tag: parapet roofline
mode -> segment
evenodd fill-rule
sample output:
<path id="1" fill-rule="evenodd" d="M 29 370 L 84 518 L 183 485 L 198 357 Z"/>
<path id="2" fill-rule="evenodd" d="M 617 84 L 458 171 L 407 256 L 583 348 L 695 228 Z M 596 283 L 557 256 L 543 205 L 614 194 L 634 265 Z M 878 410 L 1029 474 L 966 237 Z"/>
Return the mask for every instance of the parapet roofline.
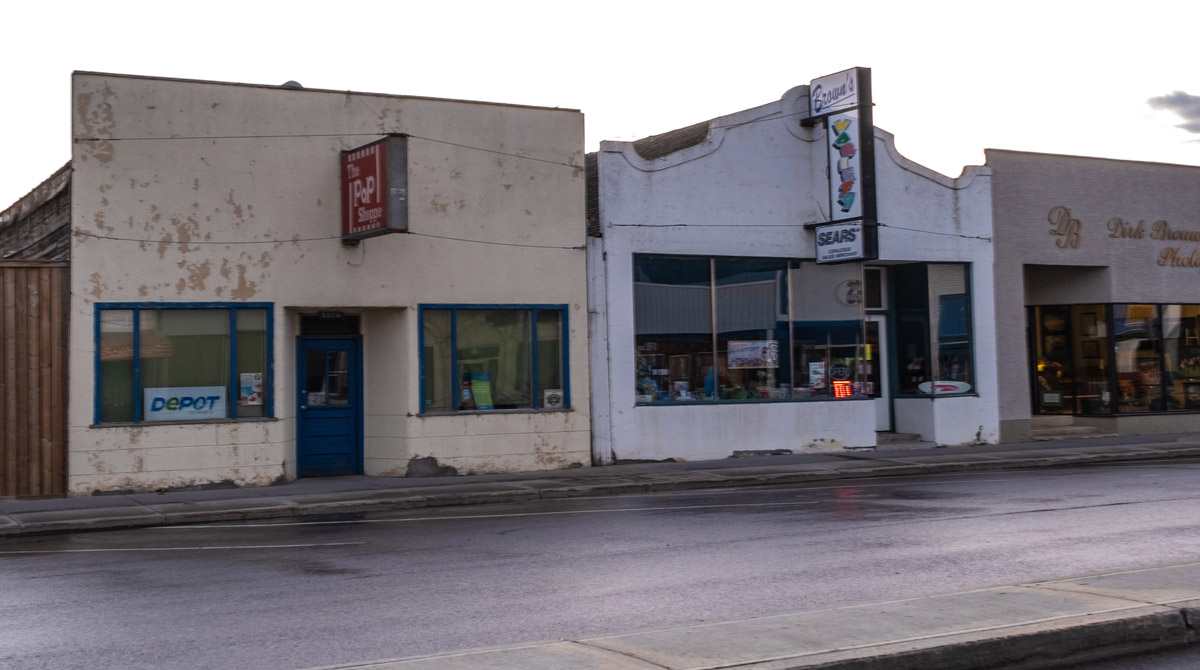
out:
<path id="1" fill-rule="evenodd" d="M 462 103 L 514 108 L 581 113 L 580 109 L 511 103 L 409 95 L 358 91 L 285 86 L 281 84 L 277 85 L 259 84 L 181 78 L 86 71 L 74 71 L 72 75 L 103 77 L 184 83 L 280 90 L 292 92 L 310 92 L 358 95 L 399 99 L 420 100 Z"/>
<path id="2" fill-rule="evenodd" d="M 987 157 L 991 154 L 1005 154 L 1035 157 L 1076 160 L 1097 161 L 1113 163 L 1122 163 L 1134 165 L 1171 167 L 1200 170 L 1200 165 L 1196 165 L 1143 160 L 1069 154 L 1060 154 L 1032 151 L 985 148 L 985 165 L 987 161 Z"/>

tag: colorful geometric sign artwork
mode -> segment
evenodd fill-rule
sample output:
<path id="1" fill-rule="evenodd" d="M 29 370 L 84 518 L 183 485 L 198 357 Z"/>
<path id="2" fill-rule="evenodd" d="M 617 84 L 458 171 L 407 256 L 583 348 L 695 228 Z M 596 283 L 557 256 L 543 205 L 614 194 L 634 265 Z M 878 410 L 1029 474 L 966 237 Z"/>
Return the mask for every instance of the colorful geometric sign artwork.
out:
<path id="1" fill-rule="evenodd" d="M 829 117 L 828 137 L 832 138 L 830 142 L 830 169 L 831 204 L 835 207 L 831 220 L 838 220 L 858 218 L 862 216 L 861 207 L 859 172 L 859 152 L 856 145 L 859 133 L 859 110 L 852 110 Z"/>

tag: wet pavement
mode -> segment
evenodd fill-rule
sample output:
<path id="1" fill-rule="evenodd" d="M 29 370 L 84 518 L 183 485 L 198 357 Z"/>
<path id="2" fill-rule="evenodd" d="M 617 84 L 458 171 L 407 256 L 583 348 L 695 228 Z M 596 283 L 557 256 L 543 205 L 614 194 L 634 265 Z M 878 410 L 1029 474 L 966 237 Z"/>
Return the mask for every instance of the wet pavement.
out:
<path id="1" fill-rule="evenodd" d="M 1077 578 L 1023 581 L 1008 585 L 843 607 L 825 607 L 778 615 L 559 640 L 326 667 L 393 669 L 547 668 L 678 669 L 724 668 L 957 669 L 1062 667 L 1123 654 L 1186 646 L 1196 640 L 1195 623 L 1200 620 L 1200 562 L 1097 574 Z M 187 491 L 44 500 L 0 501 L 0 534 L 15 540 L 62 532 L 256 519 L 299 520 L 319 515 L 404 510 L 465 514 L 462 505 L 574 498 L 573 505 L 588 506 L 581 498 L 626 493 L 732 488 L 879 477 L 1149 461 L 1191 467 L 1200 455 L 1200 435 L 1188 434 L 943 449 L 867 451 L 759 457 L 699 463 L 647 463 L 546 472 L 425 479 L 350 477 L 302 481 L 268 488 Z M 888 494 L 913 504 L 940 503 L 937 492 L 905 487 Z M 1022 493 L 1021 504 L 1037 506 L 1041 491 Z M 844 512 L 855 513 L 857 501 L 845 500 Z"/>
<path id="2" fill-rule="evenodd" d="M 268 487 L 105 495 L 32 500 L 0 500 L 0 537 L 41 533 L 109 529 L 431 507 L 710 488 L 720 488 L 855 478 L 1057 466 L 1193 456 L 1200 456 L 1200 434 L 1181 434 L 1098 438 L 968 447 L 860 450 L 734 458 L 715 461 L 641 463 L 520 473 L 417 478 L 357 476 L 306 479 Z"/>

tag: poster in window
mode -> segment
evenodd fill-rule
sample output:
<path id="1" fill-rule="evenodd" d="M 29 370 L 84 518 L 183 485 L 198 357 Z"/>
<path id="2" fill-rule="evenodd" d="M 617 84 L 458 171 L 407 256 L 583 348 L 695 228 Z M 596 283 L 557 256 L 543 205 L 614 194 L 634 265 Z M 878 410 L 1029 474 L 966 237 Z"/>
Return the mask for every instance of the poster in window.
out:
<path id="1" fill-rule="evenodd" d="M 491 376 L 487 373 L 479 373 L 478 372 L 470 374 L 470 386 L 477 409 L 482 410 L 490 410 L 494 409 L 492 395 Z"/>
<path id="2" fill-rule="evenodd" d="M 728 365 L 730 369 L 747 369 L 778 368 L 778 340 L 757 340 L 755 341 L 729 341 L 728 346 Z"/>
<path id="3" fill-rule="evenodd" d="M 814 389 L 824 389 L 826 385 L 826 363 L 823 361 L 809 363 L 809 369 L 810 387 Z"/>
<path id="4" fill-rule="evenodd" d="M 967 333 L 967 298 L 965 294 L 951 294 L 939 296 L 939 315 L 938 334 L 941 341 L 966 338 Z"/>
<path id="5" fill-rule="evenodd" d="M 226 407 L 226 390 L 224 386 L 209 386 L 205 387 L 164 387 L 144 389 L 143 398 L 144 421 L 167 421 L 213 419 L 225 418 L 227 414 Z"/>
<path id="6" fill-rule="evenodd" d="M 239 405 L 247 406 L 250 405 L 263 405 L 262 373 L 255 373 L 241 373 L 239 376 Z"/>

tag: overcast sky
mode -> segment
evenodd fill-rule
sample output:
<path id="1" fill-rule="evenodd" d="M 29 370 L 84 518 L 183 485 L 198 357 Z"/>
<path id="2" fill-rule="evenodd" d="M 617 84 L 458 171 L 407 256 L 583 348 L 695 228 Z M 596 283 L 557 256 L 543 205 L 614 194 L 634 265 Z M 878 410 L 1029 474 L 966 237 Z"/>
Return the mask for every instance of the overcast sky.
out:
<path id="1" fill-rule="evenodd" d="M 876 125 L 895 134 L 897 148 L 909 158 L 950 176 L 984 161 L 984 147 L 1200 165 L 1200 65 L 1194 34 L 1200 26 L 1200 2 L 1169 0 L 1131 4 L 1048 0 L 977 3 L 916 0 L 722 3 L 609 0 L 605 2 L 453 2 L 357 1 L 302 3 L 212 0 L 204 3 L 127 2 L 67 3 L 9 3 L 0 13 L 0 152 L 0 210 L 22 196 L 70 158 L 70 72 L 79 70 L 276 85 L 293 79 L 308 87 L 568 107 L 586 113 L 586 150 L 595 150 L 601 140 L 632 140 L 773 101 L 793 86 L 857 65 L 873 69 Z"/>

